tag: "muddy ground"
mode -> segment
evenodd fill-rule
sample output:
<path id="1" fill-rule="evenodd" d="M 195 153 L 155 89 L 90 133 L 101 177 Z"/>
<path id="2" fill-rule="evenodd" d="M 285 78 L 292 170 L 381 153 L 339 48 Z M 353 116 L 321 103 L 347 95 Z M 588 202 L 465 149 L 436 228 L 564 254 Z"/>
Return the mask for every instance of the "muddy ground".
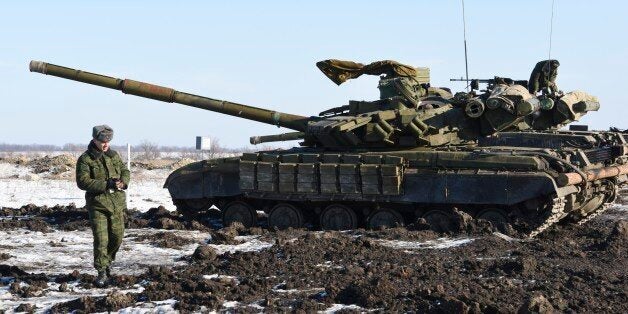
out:
<path id="1" fill-rule="evenodd" d="M 461 313 L 496 312 L 628 312 L 628 222 L 625 208 L 619 206 L 582 226 L 566 225 L 555 226 L 531 240 L 520 240 L 498 233 L 488 222 L 469 222 L 454 234 L 433 232 L 419 223 L 408 227 L 375 231 L 327 232 L 300 230 L 271 231 L 258 228 L 244 230 L 234 227 L 219 229 L 213 221 L 188 221 L 161 208 L 154 208 L 145 213 L 128 212 L 127 227 L 139 228 L 200 230 L 211 233 L 210 244 L 235 244 L 244 236 L 254 236 L 273 245 L 258 252 L 220 253 L 212 246 L 201 244 L 192 255 L 182 258 L 188 263 L 172 267 L 150 267 L 141 275 L 115 275 L 112 285 L 124 289 L 141 286 L 144 291 L 123 293 L 114 291 L 105 296 L 84 297 L 54 305 L 51 312 L 90 312 L 113 311 L 147 301 L 176 300 L 174 307 L 182 312 L 229 309 L 240 312 L 315 311 L 338 309 L 342 312 L 379 311 L 456 312 Z M 26 206 L 19 209 L 0 209 L 0 230 L 24 228 L 34 231 L 83 230 L 89 228 L 86 210 L 70 206 L 44 207 Z M 57 275 L 27 273 L 18 266 L 2 265 L 9 256 L 0 255 L 0 286 L 8 286 L 11 293 L 22 298 L 45 295 L 51 282 L 58 283 L 60 291 L 73 282 L 84 288 L 91 288 L 94 274 L 75 272 Z M 149 239 L 154 246 L 173 247 L 190 244 L 189 240 L 161 231 Z M 27 301 L 14 310 L 36 310 Z"/>

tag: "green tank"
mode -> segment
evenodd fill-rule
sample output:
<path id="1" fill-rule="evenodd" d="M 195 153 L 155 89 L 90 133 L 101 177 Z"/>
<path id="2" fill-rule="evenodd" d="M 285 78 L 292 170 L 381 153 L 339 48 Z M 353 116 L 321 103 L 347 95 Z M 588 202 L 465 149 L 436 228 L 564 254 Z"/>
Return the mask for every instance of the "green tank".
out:
<path id="1" fill-rule="evenodd" d="M 164 184 L 178 210 L 184 214 L 203 214 L 214 204 L 218 209 L 225 225 L 238 221 L 248 228 L 257 224 L 260 211 L 266 213 L 269 226 L 275 228 L 298 228 L 310 224 L 323 229 L 345 230 L 363 227 L 375 228 L 406 224 L 423 218 L 435 228 L 446 227 L 456 213 L 465 212 L 475 218 L 488 220 L 495 224 L 510 223 L 524 233 L 533 236 L 562 219 L 583 222 L 604 210 L 616 199 L 619 187 L 628 181 L 628 147 L 623 133 L 608 131 L 565 131 L 560 129 L 601 106 L 596 98 L 581 91 L 533 95 L 528 89 L 527 82 L 498 77 L 485 81 L 489 86 L 483 91 L 452 94 L 449 89 L 432 87 L 429 81 L 429 69 L 412 67 L 388 60 L 365 65 L 342 60 L 327 60 L 316 63 L 320 70 L 336 84 L 365 75 L 379 75 L 380 100 L 356 101 L 321 112 L 318 116 L 294 115 L 181 92 L 170 88 L 132 80 L 115 78 L 32 60 L 31 71 L 119 90 L 126 94 L 181 104 L 291 129 L 290 133 L 250 137 L 251 143 L 291 140 L 301 140 L 299 147 L 277 151 L 263 151 L 230 158 L 220 158 L 191 163 L 172 172 Z"/>

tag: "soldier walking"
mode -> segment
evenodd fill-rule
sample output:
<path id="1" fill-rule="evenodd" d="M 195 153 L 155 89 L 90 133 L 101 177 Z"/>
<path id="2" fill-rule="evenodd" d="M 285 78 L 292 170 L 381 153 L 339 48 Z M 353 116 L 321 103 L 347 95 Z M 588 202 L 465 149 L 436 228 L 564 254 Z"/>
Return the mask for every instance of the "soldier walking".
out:
<path id="1" fill-rule="evenodd" d="M 94 266 L 98 272 L 98 276 L 95 282 L 97 286 L 102 287 L 106 285 L 111 274 L 110 267 L 122 242 L 124 230 L 124 212 L 126 208 L 125 192 L 130 180 L 130 172 L 125 166 L 119 154 L 110 148 L 110 142 L 113 136 L 113 129 L 106 125 L 93 126 L 92 139 L 86 151 L 78 158 L 76 168 L 76 181 L 79 188 L 86 191 L 85 196 L 93 237 Z"/>

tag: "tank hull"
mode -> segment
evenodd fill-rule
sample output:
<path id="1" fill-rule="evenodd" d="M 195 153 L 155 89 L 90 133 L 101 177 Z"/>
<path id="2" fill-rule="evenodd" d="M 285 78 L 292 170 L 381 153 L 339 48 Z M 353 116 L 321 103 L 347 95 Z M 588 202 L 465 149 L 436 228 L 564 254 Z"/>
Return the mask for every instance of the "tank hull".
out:
<path id="1" fill-rule="evenodd" d="M 532 235 L 545 228 L 549 219 L 557 221 L 566 217 L 578 221 L 603 208 L 604 204 L 612 202 L 617 188 L 627 182 L 626 170 L 620 165 L 626 161 L 626 145 L 622 134 L 610 132 L 595 132 L 583 133 L 555 132 L 531 133 L 506 134 L 500 139 L 502 145 L 495 145 L 497 138 L 486 142 L 494 146 L 455 147 L 426 150 L 404 150 L 369 152 L 340 152 L 299 149 L 248 154 L 238 157 L 202 161 L 174 171 L 165 184 L 177 206 L 184 207 L 186 200 L 205 200 L 205 206 L 215 205 L 224 212 L 230 203 L 246 204 L 253 211 L 264 211 L 269 216 L 278 205 L 286 204 L 315 225 L 328 228 L 320 216 L 331 206 L 342 206 L 346 217 L 355 216 L 356 223 L 347 226 L 372 226 L 372 216 L 385 208 L 402 217 L 400 223 L 412 222 L 435 209 L 444 215 L 453 210 L 463 211 L 473 216 L 485 218 L 487 208 L 507 218 L 536 217 L 535 226 L 525 232 Z M 567 174 L 586 175 L 576 184 L 560 179 Z M 526 141 L 529 146 L 523 147 L 508 146 L 514 141 Z M 604 177 L 586 177 L 589 172 L 608 174 Z M 577 155 L 587 160 L 588 165 L 576 160 Z M 309 222 L 305 218 L 295 223 L 302 224 Z M 567 143 L 580 143 L 576 149 Z"/>

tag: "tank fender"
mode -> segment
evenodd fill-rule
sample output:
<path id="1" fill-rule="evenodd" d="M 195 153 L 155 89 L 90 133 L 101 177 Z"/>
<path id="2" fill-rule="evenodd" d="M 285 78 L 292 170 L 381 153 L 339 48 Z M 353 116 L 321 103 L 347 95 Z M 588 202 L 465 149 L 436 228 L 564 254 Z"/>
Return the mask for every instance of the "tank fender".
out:
<path id="1" fill-rule="evenodd" d="M 512 205 L 530 199 L 559 192 L 554 179 L 548 174 L 544 172 L 514 172 L 508 171 L 476 173 L 458 173 L 451 171 L 444 171 L 435 173 L 421 173 L 407 174 L 405 178 L 403 201 L 423 203 L 458 204 L 493 204 Z M 565 194 L 570 191 L 560 191 Z"/>
<path id="2" fill-rule="evenodd" d="M 191 163 L 176 170 L 171 173 L 166 180 L 164 187 L 168 189 L 173 199 L 187 199 L 210 198 L 218 196 L 232 196 L 241 194 L 239 186 L 238 158 L 222 158 L 224 159 L 205 160 Z"/>

